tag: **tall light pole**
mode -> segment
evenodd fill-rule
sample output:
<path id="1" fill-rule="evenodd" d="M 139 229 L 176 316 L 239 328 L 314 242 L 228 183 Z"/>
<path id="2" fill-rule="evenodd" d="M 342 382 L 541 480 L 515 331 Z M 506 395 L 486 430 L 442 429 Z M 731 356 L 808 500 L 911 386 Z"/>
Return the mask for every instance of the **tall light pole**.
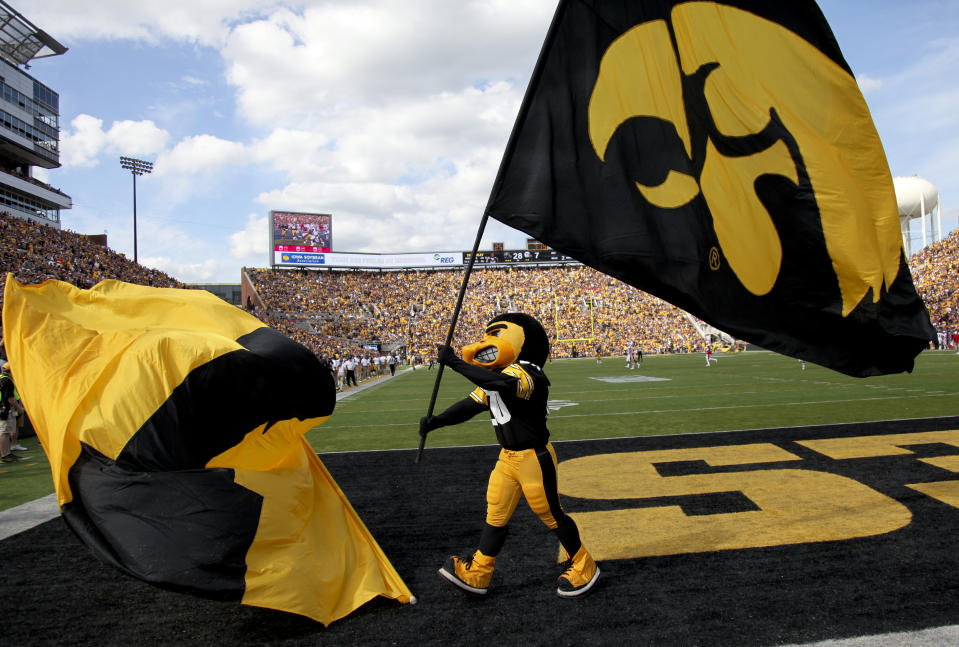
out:
<path id="1" fill-rule="evenodd" d="M 141 160 L 127 157 L 121 157 L 120 160 L 122 168 L 130 170 L 133 178 L 133 231 L 134 253 L 134 262 L 138 263 L 137 244 L 136 198 L 136 176 L 143 175 L 152 172 L 153 163 Z"/>

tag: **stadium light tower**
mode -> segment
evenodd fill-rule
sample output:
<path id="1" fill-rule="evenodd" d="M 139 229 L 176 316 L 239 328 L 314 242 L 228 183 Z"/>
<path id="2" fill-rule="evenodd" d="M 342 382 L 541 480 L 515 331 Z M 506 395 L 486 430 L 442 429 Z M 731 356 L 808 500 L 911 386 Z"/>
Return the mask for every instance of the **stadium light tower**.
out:
<path id="1" fill-rule="evenodd" d="M 121 168 L 130 170 L 133 178 L 133 231 L 134 253 L 134 262 L 138 263 L 137 244 L 136 198 L 136 176 L 143 175 L 152 172 L 153 164 L 142 160 L 126 157 L 120 157 Z"/>

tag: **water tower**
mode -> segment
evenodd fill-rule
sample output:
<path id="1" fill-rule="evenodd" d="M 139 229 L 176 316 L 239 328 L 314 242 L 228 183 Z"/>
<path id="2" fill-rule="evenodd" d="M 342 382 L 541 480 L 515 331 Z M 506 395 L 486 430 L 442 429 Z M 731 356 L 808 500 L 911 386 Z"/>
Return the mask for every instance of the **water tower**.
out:
<path id="1" fill-rule="evenodd" d="M 909 177 L 894 177 L 894 186 L 898 204 L 898 209 L 904 248 L 907 258 L 912 255 L 910 229 L 910 221 L 914 219 L 920 219 L 922 224 L 922 243 L 919 248 L 925 247 L 927 243 L 942 239 L 941 208 L 938 190 L 931 182 L 914 175 Z M 927 236 L 926 215 L 930 215 L 930 228 L 933 238 L 930 242 Z M 934 208 L 936 212 L 936 219 L 934 224 L 931 217 Z"/>

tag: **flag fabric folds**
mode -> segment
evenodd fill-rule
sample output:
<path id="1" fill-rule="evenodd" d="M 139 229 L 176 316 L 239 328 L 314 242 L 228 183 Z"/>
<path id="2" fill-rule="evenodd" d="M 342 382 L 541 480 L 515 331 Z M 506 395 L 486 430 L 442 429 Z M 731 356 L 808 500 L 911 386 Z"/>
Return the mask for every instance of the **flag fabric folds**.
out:
<path id="1" fill-rule="evenodd" d="M 912 370 L 915 356 L 935 338 L 926 308 L 916 292 L 903 253 L 896 198 L 884 151 L 859 88 L 821 12 L 812 0 L 777 3 L 754 0 L 707 2 L 659 0 L 562 0 L 559 4 L 491 192 L 486 214 L 610 275 L 668 301 L 733 336 L 852 375 L 863 376 Z"/>
<path id="2" fill-rule="evenodd" d="M 165 588 L 305 615 L 328 625 L 378 595 L 409 603 L 410 592 L 303 435 L 330 416 L 336 401 L 332 377 L 309 350 L 206 291 L 151 288 L 107 280 L 86 291 L 52 279 L 36 286 L 23 286 L 8 274 L 4 296 L 4 336 L 16 384 L 49 459 L 61 512 L 68 525 L 101 560 L 145 581 Z"/>

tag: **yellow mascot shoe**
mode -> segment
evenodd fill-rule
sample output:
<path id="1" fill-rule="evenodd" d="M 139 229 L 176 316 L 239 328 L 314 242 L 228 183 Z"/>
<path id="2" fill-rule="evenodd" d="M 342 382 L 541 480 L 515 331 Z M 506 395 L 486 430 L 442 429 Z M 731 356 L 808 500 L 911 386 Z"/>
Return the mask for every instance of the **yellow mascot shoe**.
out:
<path id="1" fill-rule="evenodd" d="M 495 564 L 496 558 L 484 555 L 481 551 L 477 550 L 473 556 L 465 559 L 457 556 L 450 556 L 438 572 L 441 576 L 465 591 L 478 595 L 485 595 L 488 590 Z"/>
<path id="2" fill-rule="evenodd" d="M 557 592 L 559 596 L 567 598 L 577 597 L 586 593 L 594 586 L 600 574 L 600 569 L 585 548 L 581 546 L 565 572 L 559 577 Z"/>

